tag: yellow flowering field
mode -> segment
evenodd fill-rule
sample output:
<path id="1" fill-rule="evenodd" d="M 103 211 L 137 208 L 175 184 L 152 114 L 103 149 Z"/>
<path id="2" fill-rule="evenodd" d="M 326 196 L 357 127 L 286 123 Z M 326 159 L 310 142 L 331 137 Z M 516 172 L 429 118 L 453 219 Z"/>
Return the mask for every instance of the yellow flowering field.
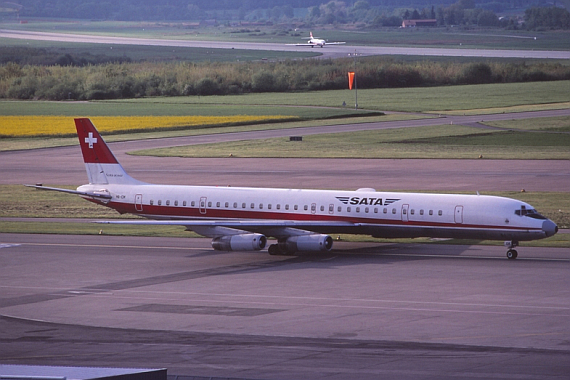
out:
<path id="1" fill-rule="evenodd" d="M 178 127 L 189 127 L 207 125 L 221 125 L 242 124 L 246 123 L 295 119 L 295 116 L 286 116 L 274 115 L 257 116 L 238 115 L 234 116 L 99 116 L 90 118 L 100 132 L 113 132 L 135 130 L 149 130 L 170 129 Z M 45 136 L 72 135 L 76 133 L 74 121 L 72 116 L 0 116 L 0 137 L 22 137 Z"/>

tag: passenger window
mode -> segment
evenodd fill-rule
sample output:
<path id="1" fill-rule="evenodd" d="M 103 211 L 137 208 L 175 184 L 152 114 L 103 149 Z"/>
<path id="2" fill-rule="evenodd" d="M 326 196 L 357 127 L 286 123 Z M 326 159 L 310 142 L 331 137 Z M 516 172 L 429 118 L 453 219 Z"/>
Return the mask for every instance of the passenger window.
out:
<path id="1" fill-rule="evenodd" d="M 191 207 L 194 207 L 195 205 L 195 201 L 192 201 L 191 203 Z"/>
<path id="2" fill-rule="evenodd" d="M 161 200 L 158 200 L 158 204 L 160 207 L 161 203 Z"/>
<path id="3" fill-rule="evenodd" d="M 255 207 L 254 203 L 251 203 L 250 206 L 251 209 L 254 209 Z"/>
<path id="4" fill-rule="evenodd" d="M 237 202 L 234 202 L 233 204 L 233 208 L 237 208 L 238 206 Z"/>
<path id="5" fill-rule="evenodd" d="M 272 205 L 270 204 L 268 204 L 268 209 L 271 209 L 272 207 Z"/>
<path id="6" fill-rule="evenodd" d="M 277 210 L 280 210 L 280 204 L 277 204 L 276 207 Z"/>
<path id="7" fill-rule="evenodd" d="M 170 202 L 168 199 L 166 202 L 167 207 L 169 204 L 170 206 Z"/>
<path id="8" fill-rule="evenodd" d="M 396 210 L 394 207 L 392 210 L 392 214 L 396 214 Z"/>
<path id="9" fill-rule="evenodd" d="M 285 210 L 289 210 L 289 206 L 287 203 L 285 206 Z"/>
<path id="10" fill-rule="evenodd" d="M 347 207 L 347 212 L 351 212 L 351 207 Z"/>
<path id="11" fill-rule="evenodd" d="M 216 205 L 217 208 L 221 207 L 220 206 L 220 202 L 217 202 Z"/>
<path id="12" fill-rule="evenodd" d="M 225 208 L 229 208 L 229 202 L 225 202 Z"/>
<path id="13" fill-rule="evenodd" d="M 432 216 L 433 214 L 433 210 L 429 210 L 429 215 Z"/>
<path id="14" fill-rule="evenodd" d="M 187 205 L 187 201 L 183 201 L 183 206 L 186 207 Z"/>
<path id="15" fill-rule="evenodd" d="M 259 209 L 263 209 L 263 204 L 259 204 Z"/>
<path id="16" fill-rule="evenodd" d="M 242 208 L 245 209 L 246 207 L 246 203 L 242 203 Z"/>
<path id="17" fill-rule="evenodd" d="M 211 208 L 212 206 L 212 202 L 208 202 L 208 207 Z"/>
<path id="18" fill-rule="evenodd" d="M 369 209 L 367 206 L 365 209 L 365 213 L 369 213 Z"/>
<path id="19" fill-rule="evenodd" d="M 424 211 L 422 208 L 419 213 L 421 214 L 419 215 L 424 215 Z"/>
<path id="20" fill-rule="evenodd" d="M 298 205 L 294 205 L 294 210 L 298 210 Z"/>
<path id="21" fill-rule="evenodd" d="M 378 213 L 379 209 L 378 211 L 378 208 L 374 208 L 374 213 Z"/>
<path id="22" fill-rule="evenodd" d="M 150 200 L 150 205 L 153 205 L 154 203 L 154 201 L 152 200 Z"/>
<path id="23" fill-rule="evenodd" d="M 415 211 L 413 208 L 410 213 L 412 215 L 416 214 L 415 213 Z"/>
<path id="24" fill-rule="evenodd" d="M 359 213 L 360 211 L 360 207 L 356 207 L 356 212 Z"/>
<path id="25" fill-rule="evenodd" d="M 442 210 L 439 210 L 438 213 L 439 216 L 442 216 L 443 215 Z"/>
<path id="26" fill-rule="evenodd" d="M 384 214 L 387 214 L 387 208 L 384 208 L 383 211 Z"/>
<path id="27" fill-rule="evenodd" d="M 320 206 L 320 210 L 322 213 L 325 209 L 325 207 L 324 206 Z"/>
<path id="28" fill-rule="evenodd" d="M 342 212 L 342 207 L 340 206 L 338 206 L 337 210 L 339 213 Z"/>
<path id="29" fill-rule="evenodd" d="M 178 206 L 178 202 L 176 199 L 174 202 L 174 206 Z"/>
<path id="30" fill-rule="evenodd" d="M 304 205 L 304 210 L 307 211 L 308 209 L 308 205 Z"/>
<path id="31" fill-rule="evenodd" d="M 332 205 L 329 205 L 329 213 L 333 213 L 334 211 L 334 205 L 330 204 Z"/>

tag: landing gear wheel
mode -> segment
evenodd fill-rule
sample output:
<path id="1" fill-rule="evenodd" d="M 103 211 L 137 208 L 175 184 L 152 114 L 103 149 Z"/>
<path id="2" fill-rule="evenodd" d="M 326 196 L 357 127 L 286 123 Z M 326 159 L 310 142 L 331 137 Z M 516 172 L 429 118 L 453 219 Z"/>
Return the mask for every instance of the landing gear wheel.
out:
<path id="1" fill-rule="evenodd" d="M 276 244 L 271 244 L 268 249 L 268 253 L 271 255 L 277 255 L 281 254 L 281 252 L 278 245 Z"/>
<path id="2" fill-rule="evenodd" d="M 507 258 L 509 259 L 513 259 L 513 260 L 517 258 L 518 256 L 518 252 L 514 249 L 509 249 L 507 252 Z"/>

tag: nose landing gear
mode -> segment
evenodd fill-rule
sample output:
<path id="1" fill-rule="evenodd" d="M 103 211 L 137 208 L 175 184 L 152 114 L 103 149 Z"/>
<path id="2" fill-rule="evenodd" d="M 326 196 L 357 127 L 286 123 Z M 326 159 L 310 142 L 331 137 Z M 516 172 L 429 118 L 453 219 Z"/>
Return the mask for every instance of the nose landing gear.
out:
<path id="1" fill-rule="evenodd" d="M 508 248 L 506 255 L 508 259 L 515 259 L 518 257 L 518 253 L 514 248 L 520 244 L 516 241 L 507 241 L 504 243 L 507 248 Z"/>

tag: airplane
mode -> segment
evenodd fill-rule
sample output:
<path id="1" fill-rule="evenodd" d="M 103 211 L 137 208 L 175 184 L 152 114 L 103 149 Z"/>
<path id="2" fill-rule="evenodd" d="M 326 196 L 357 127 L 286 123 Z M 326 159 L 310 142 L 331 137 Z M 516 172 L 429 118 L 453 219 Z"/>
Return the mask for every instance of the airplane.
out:
<path id="1" fill-rule="evenodd" d="M 287 45 L 298 46 L 310 46 L 312 49 L 316 46 L 323 48 L 326 45 L 336 45 L 345 44 L 345 42 L 327 42 L 323 39 L 318 38 L 314 37 L 313 36 L 312 32 L 310 32 L 310 36 L 308 41 L 307 43 L 299 44 L 289 44 Z"/>
<path id="2" fill-rule="evenodd" d="M 261 250 L 266 247 L 268 237 L 276 238 L 278 243 L 268 246 L 268 254 L 292 254 L 298 251 L 330 251 L 333 244 L 330 234 L 364 234 L 382 238 L 414 238 L 419 237 L 500 240 L 505 241 L 508 259 L 516 259 L 519 253 L 514 249 L 520 242 L 550 237 L 558 232 L 558 225 L 540 214 L 530 205 L 519 200 L 497 196 L 392 192 L 379 192 L 371 188 L 361 188 L 355 191 L 341 190 L 313 190 L 274 188 L 162 185 L 142 182 L 128 175 L 89 118 L 76 118 L 75 123 L 89 182 L 73 190 L 49 187 L 38 184 L 25 186 L 74 194 L 94 203 L 109 207 L 122 214 L 128 213 L 147 218 L 146 220 L 104 221 L 100 223 L 159 225 L 180 225 L 203 236 L 212 238 L 211 245 L 217 251 L 244 251 Z"/>

